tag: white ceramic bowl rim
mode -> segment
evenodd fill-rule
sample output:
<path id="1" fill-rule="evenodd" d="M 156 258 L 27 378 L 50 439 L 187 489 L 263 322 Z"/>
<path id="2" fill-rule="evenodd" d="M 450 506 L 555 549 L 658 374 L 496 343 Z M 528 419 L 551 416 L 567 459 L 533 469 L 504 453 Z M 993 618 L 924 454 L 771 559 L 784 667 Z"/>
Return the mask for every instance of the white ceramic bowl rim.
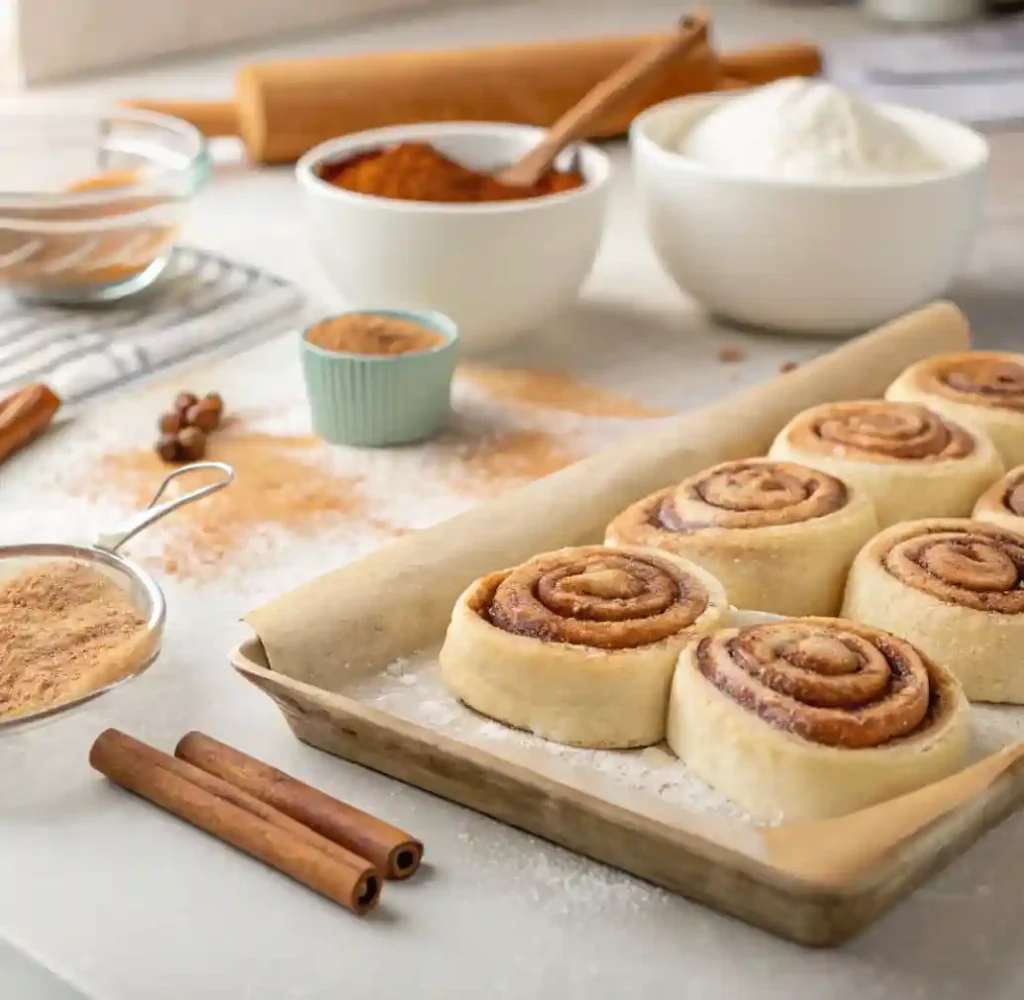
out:
<path id="1" fill-rule="evenodd" d="M 576 143 L 584 163 L 584 184 L 569 191 L 533 198 L 497 202 L 457 203 L 418 201 L 390 198 L 354 192 L 333 185 L 318 177 L 315 170 L 321 163 L 407 141 L 419 141 L 464 135 L 489 135 L 495 138 L 541 138 L 547 130 L 533 126 L 494 122 L 452 122 L 401 125 L 363 131 L 325 141 L 307 152 L 297 161 L 295 169 L 299 183 L 320 196 L 409 213 L 461 214 L 505 214 L 538 211 L 586 196 L 607 183 L 611 175 L 611 164 L 606 154 L 591 143 Z"/>
<path id="2" fill-rule="evenodd" d="M 969 174 L 985 166 L 989 158 L 988 143 L 980 133 L 961 123 L 917 109 L 890 103 L 879 103 L 875 106 L 901 120 L 920 123 L 932 129 L 941 129 L 955 136 L 957 142 L 971 150 L 964 163 L 950 163 L 949 169 L 924 175 L 878 180 L 853 181 L 847 180 L 809 180 L 728 173 L 666 148 L 648 134 L 651 127 L 681 108 L 705 106 L 709 109 L 749 93 L 749 89 L 720 94 L 696 94 L 668 100 L 648 108 L 634 119 L 630 127 L 629 136 L 631 144 L 642 144 L 646 153 L 678 168 L 726 183 L 733 183 L 766 188 L 857 192 L 919 187 L 941 183 Z"/>

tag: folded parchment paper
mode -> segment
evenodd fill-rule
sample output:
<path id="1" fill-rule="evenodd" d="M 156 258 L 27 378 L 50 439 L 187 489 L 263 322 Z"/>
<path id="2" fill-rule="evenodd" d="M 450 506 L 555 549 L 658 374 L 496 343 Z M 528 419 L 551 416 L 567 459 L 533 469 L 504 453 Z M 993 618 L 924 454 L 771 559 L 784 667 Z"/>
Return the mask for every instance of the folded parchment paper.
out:
<path id="1" fill-rule="evenodd" d="M 376 669 L 441 639 L 457 595 L 478 575 L 517 564 L 535 553 L 559 547 L 601 541 L 606 524 L 630 502 L 719 461 L 764 454 L 777 431 L 797 412 L 824 401 L 879 396 L 904 367 L 931 354 L 968 349 L 969 333 L 965 317 L 951 303 L 939 302 L 885 325 L 796 370 L 703 408 L 663 421 L 650 432 L 437 525 L 408 536 L 346 566 L 311 581 L 244 616 L 263 643 L 271 668 L 296 680 L 336 691 L 349 665 Z"/>

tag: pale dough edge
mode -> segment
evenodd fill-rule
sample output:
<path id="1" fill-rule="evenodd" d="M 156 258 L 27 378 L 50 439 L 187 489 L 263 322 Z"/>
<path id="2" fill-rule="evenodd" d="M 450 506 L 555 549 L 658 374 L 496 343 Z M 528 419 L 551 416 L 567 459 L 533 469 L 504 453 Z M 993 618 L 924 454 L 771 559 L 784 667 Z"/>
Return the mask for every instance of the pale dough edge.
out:
<path id="1" fill-rule="evenodd" d="M 1024 615 L 997 614 L 950 604 L 906 585 L 888 573 L 878 562 L 879 545 L 872 542 L 858 555 L 851 570 L 842 611 L 843 617 L 889 631 L 910 642 L 934 661 L 948 668 L 959 680 L 969 701 L 1024 704 Z"/>
<path id="2" fill-rule="evenodd" d="M 769 456 L 776 459 L 797 462 L 831 474 L 866 493 L 873 502 L 882 530 L 898 522 L 923 519 L 929 517 L 963 517 L 969 515 L 978 496 L 1005 473 L 1005 467 L 990 439 L 974 430 L 969 430 L 975 441 L 975 452 L 962 459 L 930 463 L 879 463 L 851 461 L 832 455 L 819 455 L 794 447 L 787 438 L 789 428 L 788 424 L 772 444 Z"/>
<path id="3" fill-rule="evenodd" d="M 708 606 L 687 631 L 649 646 L 613 651 L 544 641 L 508 633 L 490 624 L 472 609 L 472 603 L 485 585 L 485 577 L 474 581 L 458 598 L 438 660 L 443 683 L 455 697 L 485 716 L 560 743 L 591 748 L 627 748 L 651 745 L 664 739 L 669 687 L 678 652 L 696 634 L 704 634 L 721 625 L 729 611 L 723 586 L 707 572 L 670 553 L 650 552 L 685 569 L 700 581 L 709 595 Z"/>
<path id="4" fill-rule="evenodd" d="M 864 491 L 851 486 L 849 502 L 841 509 L 830 514 L 794 524 L 748 529 L 722 529 L 650 536 L 660 551 L 672 552 L 699 565 L 714 575 L 725 587 L 730 603 L 737 607 L 789 616 L 835 616 L 840 609 L 848 570 L 859 549 L 879 530 L 874 508 Z M 614 547 L 631 544 L 619 535 L 616 520 L 609 525 L 604 544 Z"/>
<path id="5" fill-rule="evenodd" d="M 970 746 L 970 715 L 967 703 L 953 678 L 945 675 L 946 693 L 955 706 L 948 719 L 926 733 L 879 748 L 853 750 L 814 744 L 772 726 L 719 691 L 696 667 L 694 641 L 683 651 L 672 684 L 667 732 L 667 743 L 687 767 L 757 820 L 807 821 L 844 815 L 913 790 L 954 773 L 963 765 Z"/>
<path id="6" fill-rule="evenodd" d="M 919 403 L 940 414 L 975 430 L 979 430 L 989 436 L 1008 467 L 1024 464 L 1024 414 L 1009 410 L 990 407 L 982 407 L 947 399 L 921 390 L 914 383 L 913 369 L 909 369 L 894 382 L 886 392 L 886 399 Z"/>

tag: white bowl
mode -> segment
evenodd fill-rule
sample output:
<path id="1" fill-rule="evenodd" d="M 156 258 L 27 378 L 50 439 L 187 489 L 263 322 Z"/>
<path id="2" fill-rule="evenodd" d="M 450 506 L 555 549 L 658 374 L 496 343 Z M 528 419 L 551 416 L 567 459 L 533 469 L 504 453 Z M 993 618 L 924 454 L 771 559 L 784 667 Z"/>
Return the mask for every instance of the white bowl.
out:
<path id="1" fill-rule="evenodd" d="M 848 334 L 880 323 L 940 295 L 964 264 L 977 228 L 984 192 L 988 154 L 986 140 L 968 128 L 920 111 L 886 106 L 886 111 L 910 128 L 949 164 L 949 171 L 928 178 L 859 184 L 760 179 L 728 175 L 670 150 L 703 115 L 736 95 L 690 96 L 662 103 L 644 112 L 633 122 L 630 137 L 639 200 L 657 256 L 678 285 L 715 313 L 732 320 L 764 328 L 830 335 Z"/>
<path id="2" fill-rule="evenodd" d="M 468 167 L 487 171 L 508 163 L 535 145 L 544 133 L 538 128 L 498 123 L 441 123 L 391 127 L 362 132 L 325 142 L 301 157 L 296 167 L 310 231 L 327 274 L 352 308 L 391 308 L 438 311 L 454 318 L 466 346 L 494 343 L 539 324 L 573 301 L 594 263 L 601 237 L 611 166 L 606 156 L 593 146 L 579 144 L 580 167 L 586 182 L 573 191 L 527 200 L 466 205 L 406 201 L 356 194 L 319 180 L 314 169 L 323 161 L 334 161 L 402 142 L 424 141 Z M 572 154 L 569 150 L 558 166 L 564 166 Z"/>

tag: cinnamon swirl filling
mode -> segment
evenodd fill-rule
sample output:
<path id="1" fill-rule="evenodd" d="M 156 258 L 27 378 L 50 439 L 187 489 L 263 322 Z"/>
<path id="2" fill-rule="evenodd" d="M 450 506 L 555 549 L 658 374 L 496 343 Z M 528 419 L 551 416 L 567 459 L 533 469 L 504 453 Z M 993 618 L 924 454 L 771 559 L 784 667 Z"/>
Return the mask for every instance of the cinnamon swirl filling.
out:
<path id="1" fill-rule="evenodd" d="M 1024 473 L 1021 473 L 1008 482 L 1003 497 L 1003 506 L 1011 513 L 1020 517 L 1024 517 Z"/>
<path id="2" fill-rule="evenodd" d="M 847 503 L 847 487 L 833 476 L 794 463 L 767 461 L 734 461 L 715 466 L 683 481 L 679 486 L 667 491 L 651 512 L 651 523 L 654 527 L 673 532 L 686 532 L 709 528 L 747 529 L 798 523 L 827 515 L 840 509 Z"/>
<path id="3" fill-rule="evenodd" d="M 518 635 L 549 641 L 613 650 L 635 648 L 668 639 L 693 625 L 709 606 L 709 595 L 701 580 L 670 561 L 596 546 L 589 546 L 541 555 L 497 578 L 493 591 L 479 611 L 492 625 Z"/>
<path id="4" fill-rule="evenodd" d="M 1024 365 L 1012 355 L 989 354 L 960 355 L 938 360 L 932 370 L 922 378 L 921 387 L 924 391 L 936 392 L 950 399 L 975 405 L 1024 411 Z"/>
<path id="5" fill-rule="evenodd" d="M 838 455 L 846 459 L 876 462 L 934 461 L 965 458 L 974 452 L 974 440 L 966 430 L 920 405 L 901 402 L 869 400 L 830 404 L 810 410 L 791 430 L 791 440 L 797 447 L 817 453 Z"/>
<path id="6" fill-rule="evenodd" d="M 888 573 L 908 586 L 950 604 L 1001 614 L 1024 614 L 1024 538 L 979 522 L 970 522 L 970 528 L 947 526 L 940 523 L 922 530 L 920 534 L 894 544 L 883 556 L 883 564 Z"/>
<path id="7" fill-rule="evenodd" d="M 909 643 L 878 629 L 837 619 L 796 619 L 768 624 L 723 630 L 699 641 L 695 657 L 700 673 L 720 691 L 773 726 L 817 744 L 854 749 L 878 747 L 908 735 L 928 724 L 933 710 L 933 692 L 928 660 Z"/>

